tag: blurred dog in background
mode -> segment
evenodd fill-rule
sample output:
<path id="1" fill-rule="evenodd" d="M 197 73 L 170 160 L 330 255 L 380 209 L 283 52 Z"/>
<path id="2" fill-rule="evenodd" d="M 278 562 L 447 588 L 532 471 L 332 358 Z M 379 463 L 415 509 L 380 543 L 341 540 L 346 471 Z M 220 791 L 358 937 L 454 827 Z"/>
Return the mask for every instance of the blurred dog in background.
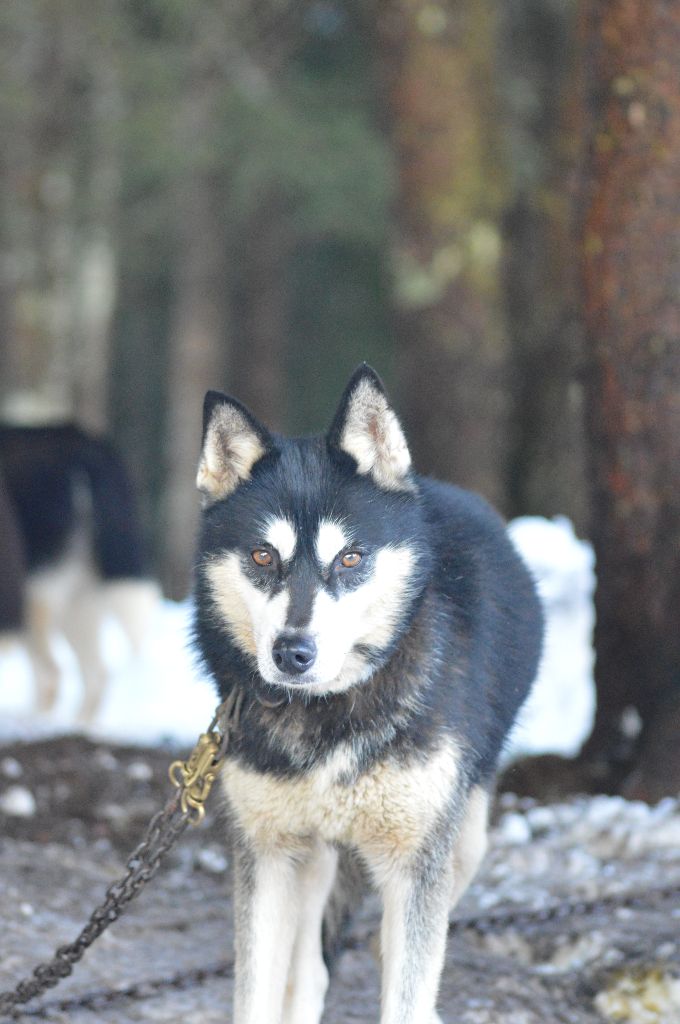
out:
<path id="1" fill-rule="evenodd" d="M 108 441 L 92 436 L 72 424 L 30 427 L 0 426 L 0 633 L 19 633 L 26 644 L 35 679 L 37 709 L 45 713 L 53 708 L 59 692 L 60 668 L 53 649 L 55 635 L 63 634 L 75 654 L 82 678 L 83 694 L 79 716 L 83 723 L 91 722 L 100 704 L 108 677 L 101 650 L 101 627 L 104 616 L 113 615 L 121 625 L 134 652 L 139 651 L 159 599 L 159 589 L 148 573 L 148 562 L 131 483 L 122 460 Z"/>

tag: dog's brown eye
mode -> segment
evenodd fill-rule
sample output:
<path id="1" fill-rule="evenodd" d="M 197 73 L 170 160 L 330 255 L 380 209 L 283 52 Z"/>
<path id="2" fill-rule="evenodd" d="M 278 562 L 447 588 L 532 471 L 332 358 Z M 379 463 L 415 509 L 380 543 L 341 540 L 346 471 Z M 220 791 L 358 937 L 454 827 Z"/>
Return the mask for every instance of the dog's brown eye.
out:
<path id="1" fill-rule="evenodd" d="M 265 567 L 270 566 L 273 560 L 271 553 L 263 549 L 257 549 L 252 552 L 252 559 L 258 566 Z"/>
<path id="2" fill-rule="evenodd" d="M 362 555 L 356 551 L 346 553 L 342 558 L 341 561 L 342 566 L 346 568 L 352 568 L 358 565 L 362 559 Z"/>

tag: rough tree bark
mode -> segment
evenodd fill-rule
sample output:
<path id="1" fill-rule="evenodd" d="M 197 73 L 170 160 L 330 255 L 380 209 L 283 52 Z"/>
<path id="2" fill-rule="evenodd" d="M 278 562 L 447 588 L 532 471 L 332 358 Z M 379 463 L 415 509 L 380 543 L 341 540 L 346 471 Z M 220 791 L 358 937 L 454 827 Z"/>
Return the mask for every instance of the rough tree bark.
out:
<path id="1" fill-rule="evenodd" d="M 190 585 L 199 505 L 194 483 L 200 450 L 203 398 L 207 389 L 223 387 L 226 358 L 226 273 L 224 263 L 223 197 L 219 176 L 193 168 L 187 171 L 178 190 L 179 247 L 173 312 L 169 340 L 169 382 L 165 436 L 168 442 L 165 450 L 166 496 L 163 539 L 162 580 L 166 594 L 175 599 L 184 598 Z M 189 125 L 196 146 L 208 129 L 210 108 L 209 95 L 204 83 L 197 83 L 187 101 Z"/>
<path id="2" fill-rule="evenodd" d="M 286 384 L 287 334 L 290 299 L 289 268 L 295 238 L 292 232 L 286 202 L 278 190 L 272 189 L 258 204 L 238 238 L 240 244 L 238 258 L 234 253 L 234 262 L 239 268 L 233 315 L 239 329 L 233 340 L 233 352 L 229 381 L 230 390 L 272 429 L 283 430 L 286 422 Z"/>
<path id="3" fill-rule="evenodd" d="M 504 218 L 503 279 L 511 358 L 512 429 L 508 468 L 509 514 L 569 515 L 581 534 L 589 527 L 583 425 L 583 390 L 578 374 L 583 351 L 578 312 L 578 266 L 574 256 L 571 196 L 576 165 L 574 81 L 575 75 L 576 17 L 574 0 L 505 0 L 499 11 L 499 71 L 502 87 L 502 121 L 509 166 L 509 203 Z"/>
<path id="4" fill-rule="evenodd" d="M 103 433 L 109 426 L 109 381 L 111 373 L 110 336 L 119 277 L 117 225 L 120 213 L 121 145 L 121 127 L 123 119 L 123 92 L 114 52 L 116 42 L 108 43 L 98 37 L 95 31 L 89 49 L 93 57 L 90 89 L 84 104 L 87 130 L 81 130 L 87 139 L 89 153 L 87 172 L 81 185 L 85 201 L 79 229 L 79 240 L 74 277 L 75 305 L 73 320 L 71 369 L 74 414 L 79 422 Z"/>
<path id="5" fill-rule="evenodd" d="M 0 247 L 2 254 L 0 297 L 4 354 L 0 387 L 7 413 L 26 420 L 74 415 L 93 428 L 106 426 L 106 382 L 108 366 L 108 333 L 113 310 L 116 271 L 112 233 L 118 198 L 118 126 L 120 93 L 114 40 L 115 16 L 87 15 L 74 3 L 9 5 L 0 22 L 0 88 L 4 100 L 0 118 L 5 144 L 1 162 Z"/>
<path id="6" fill-rule="evenodd" d="M 24 100 L 24 116 L 9 118 L 3 162 L 2 243 L 6 301 L 4 346 L 5 354 L 2 388 L 6 412 L 26 419 L 47 414 L 67 415 L 71 411 L 68 371 L 70 308 L 68 285 L 74 253 L 73 165 L 67 147 L 71 95 L 67 38 L 68 11 L 45 7 L 33 13 L 33 22 L 15 12 L 3 11 L 2 56 L 2 87 L 17 105 L 18 95 Z"/>
<path id="7" fill-rule="evenodd" d="M 582 281 L 589 354 L 588 403 L 595 547 L 598 567 L 596 647 L 597 719 L 585 752 L 609 770 L 609 784 L 649 798 L 680 790 L 680 406 L 680 4 L 675 0 L 585 0 L 582 10 L 588 152 L 585 166 L 586 206 L 582 238 Z M 642 727 L 634 737 L 635 711 Z"/>
<path id="8" fill-rule="evenodd" d="M 166 485 L 162 564 L 162 582 L 167 596 L 181 599 L 188 590 L 195 548 L 199 506 L 195 482 L 200 449 L 203 396 L 209 388 L 222 387 L 226 362 L 226 316 L 224 251 L 223 182 L 220 174 L 209 164 L 205 143 L 214 130 L 215 105 L 219 83 L 210 56 L 199 43 L 195 52 L 193 78 L 187 87 L 178 131 L 188 161 L 177 185 L 177 262 L 175 291 L 169 340 L 169 361 L 165 464 Z"/>
<path id="9" fill-rule="evenodd" d="M 420 469 L 481 491 L 501 506 L 505 505 L 504 468 L 507 448 L 507 401 L 505 394 L 507 343 L 502 324 L 498 266 L 500 251 L 499 221 L 504 182 L 493 126 L 494 105 L 493 74 L 494 28 L 492 3 L 448 0 L 435 6 L 427 0 L 381 0 L 378 7 L 379 44 L 385 83 L 385 109 L 387 129 L 395 151 L 398 177 L 393 254 L 396 291 L 395 325 L 401 361 L 402 401 L 416 462 Z"/>

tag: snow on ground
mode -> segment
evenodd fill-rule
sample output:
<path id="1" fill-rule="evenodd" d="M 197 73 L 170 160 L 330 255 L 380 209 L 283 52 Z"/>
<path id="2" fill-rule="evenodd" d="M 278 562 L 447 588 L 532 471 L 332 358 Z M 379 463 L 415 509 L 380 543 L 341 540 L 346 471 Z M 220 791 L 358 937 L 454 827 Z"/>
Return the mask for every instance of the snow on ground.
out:
<path id="1" fill-rule="evenodd" d="M 544 656 L 536 686 L 515 729 L 507 758 L 523 753 L 575 753 L 590 729 L 594 707 L 591 639 L 593 620 L 594 559 L 590 546 L 576 538 L 569 520 L 559 517 L 552 521 L 536 517 L 526 517 L 512 521 L 509 528 L 511 538 L 533 571 L 546 609 L 547 629 Z M 89 732 L 115 741 L 154 744 L 166 739 L 190 746 L 210 720 L 217 700 L 212 685 L 200 672 L 190 648 L 189 633 L 191 618 L 191 603 L 162 603 L 140 655 L 133 659 L 116 621 L 107 621 L 103 630 L 104 654 L 111 678 L 99 712 Z M 33 687 L 30 665 L 24 650 L 17 644 L 8 649 L 0 648 L 0 738 L 33 737 L 71 731 L 77 727 L 76 715 L 80 690 L 78 671 L 72 653 L 63 638 L 55 638 L 55 651 L 64 672 L 58 704 L 51 716 L 38 719 L 33 712 Z"/>
<path id="2" fill-rule="evenodd" d="M 198 734 L 207 728 L 217 703 L 213 686 L 199 671 L 190 646 L 191 608 L 189 602 L 179 604 L 167 601 L 158 609 L 139 657 L 132 657 L 124 636 L 114 620 L 105 621 L 103 632 L 104 656 L 110 672 L 109 683 L 100 709 L 88 733 L 115 741 L 152 744 L 167 740 L 192 746 Z M 54 712 L 37 720 L 33 712 L 33 685 L 29 660 L 23 648 L 17 644 L 0 658 L 0 738 L 22 737 L 27 738 L 82 730 L 76 721 L 80 695 L 80 680 L 73 655 L 64 640 L 57 638 L 55 653 L 63 669 L 61 693 Z"/>

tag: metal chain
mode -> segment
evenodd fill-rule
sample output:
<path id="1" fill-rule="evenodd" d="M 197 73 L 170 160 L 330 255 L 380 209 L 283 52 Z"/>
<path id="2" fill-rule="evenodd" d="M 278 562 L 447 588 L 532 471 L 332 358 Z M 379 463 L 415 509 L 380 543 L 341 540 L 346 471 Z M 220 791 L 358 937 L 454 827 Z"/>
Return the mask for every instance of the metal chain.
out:
<path id="1" fill-rule="evenodd" d="M 224 960 L 205 967 L 191 968 L 168 977 L 147 979 L 124 987 L 95 990 L 67 999 L 49 1001 L 36 1008 L 18 1010 L 17 1018 L 44 1018 L 54 1013 L 67 1014 L 80 1010 L 94 1011 L 101 1010 L 123 1000 L 138 1001 L 154 997 L 168 991 L 183 991 L 202 984 L 213 979 L 227 977 L 232 974 L 234 965 L 232 960 Z"/>
<path id="2" fill-rule="evenodd" d="M 470 930 L 482 935 L 535 925 L 539 927 L 554 921 L 562 922 L 575 917 L 589 917 L 601 911 L 612 911 L 618 909 L 653 909 L 657 904 L 680 896 L 680 883 L 670 886 L 595 898 L 588 901 L 561 901 L 546 908 L 457 918 L 450 922 L 449 933 L 455 933 Z M 54 1012 L 67 1013 L 79 1010 L 100 1010 L 121 1000 L 143 1000 L 174 990 L 185 990 L 216 978 L 230 977 L 233 972 L 233 960 L 224 960 L 209 966 L 191 968 L 168 977 L 144 980 L 122 988 L 94 990 L 66 1000 L 53 1000 L 36 1009 L 19 1011 L 17 1017 L 44 1018 Z M 368 939 L 364 936 L 347 940 L 343 945 L 343 951 L 368 949 Z"/>
<path id="3" fill-rule="evenodd" d="M 593 898 L 589 900 L 574 900 L 568 899 L 553 903 L 544 908 L 518 910 L 455 918 L 449 925 L 449 933 L 455 933 L 471 929 L 482 936 L 491 932 L 546 925 L 556 921 L 563 922 L 575 917 L 591 917 L 601 912 L 610 913 L 619 910 L 646 909 L 662 902 L 680 897 L 680 881 L 671 885 Z"/>
<path id="4" fill-rule="evenodd" d="M 58 948 L 51 960 L 37 966 L 29 977 L 24 979 L 13 989 L 0 993 L 0 1013 L 5 1019 L 16 1018 L 17 1007 L 34 999 L 72 973 L 74 966 L 92 944 L 122 913 L 127 906 L 156 874 L 164 855 L 174 844 L 189 824 L 198 824 L 204 816 L 204 803 L 225 756 L 231 734 L 237 728 L 243 699 L 242 691 L 237 687 L 217 709 L 207 733 L 203 733 L 187 762 L 174 762 L 170 769 L 170 777 L 179 790 L 152 819 L 143 839 L 128 858 L 125 875 L 106 889 L 105 899 L 91 914 L 86 924 L 74 941 Z"/>

